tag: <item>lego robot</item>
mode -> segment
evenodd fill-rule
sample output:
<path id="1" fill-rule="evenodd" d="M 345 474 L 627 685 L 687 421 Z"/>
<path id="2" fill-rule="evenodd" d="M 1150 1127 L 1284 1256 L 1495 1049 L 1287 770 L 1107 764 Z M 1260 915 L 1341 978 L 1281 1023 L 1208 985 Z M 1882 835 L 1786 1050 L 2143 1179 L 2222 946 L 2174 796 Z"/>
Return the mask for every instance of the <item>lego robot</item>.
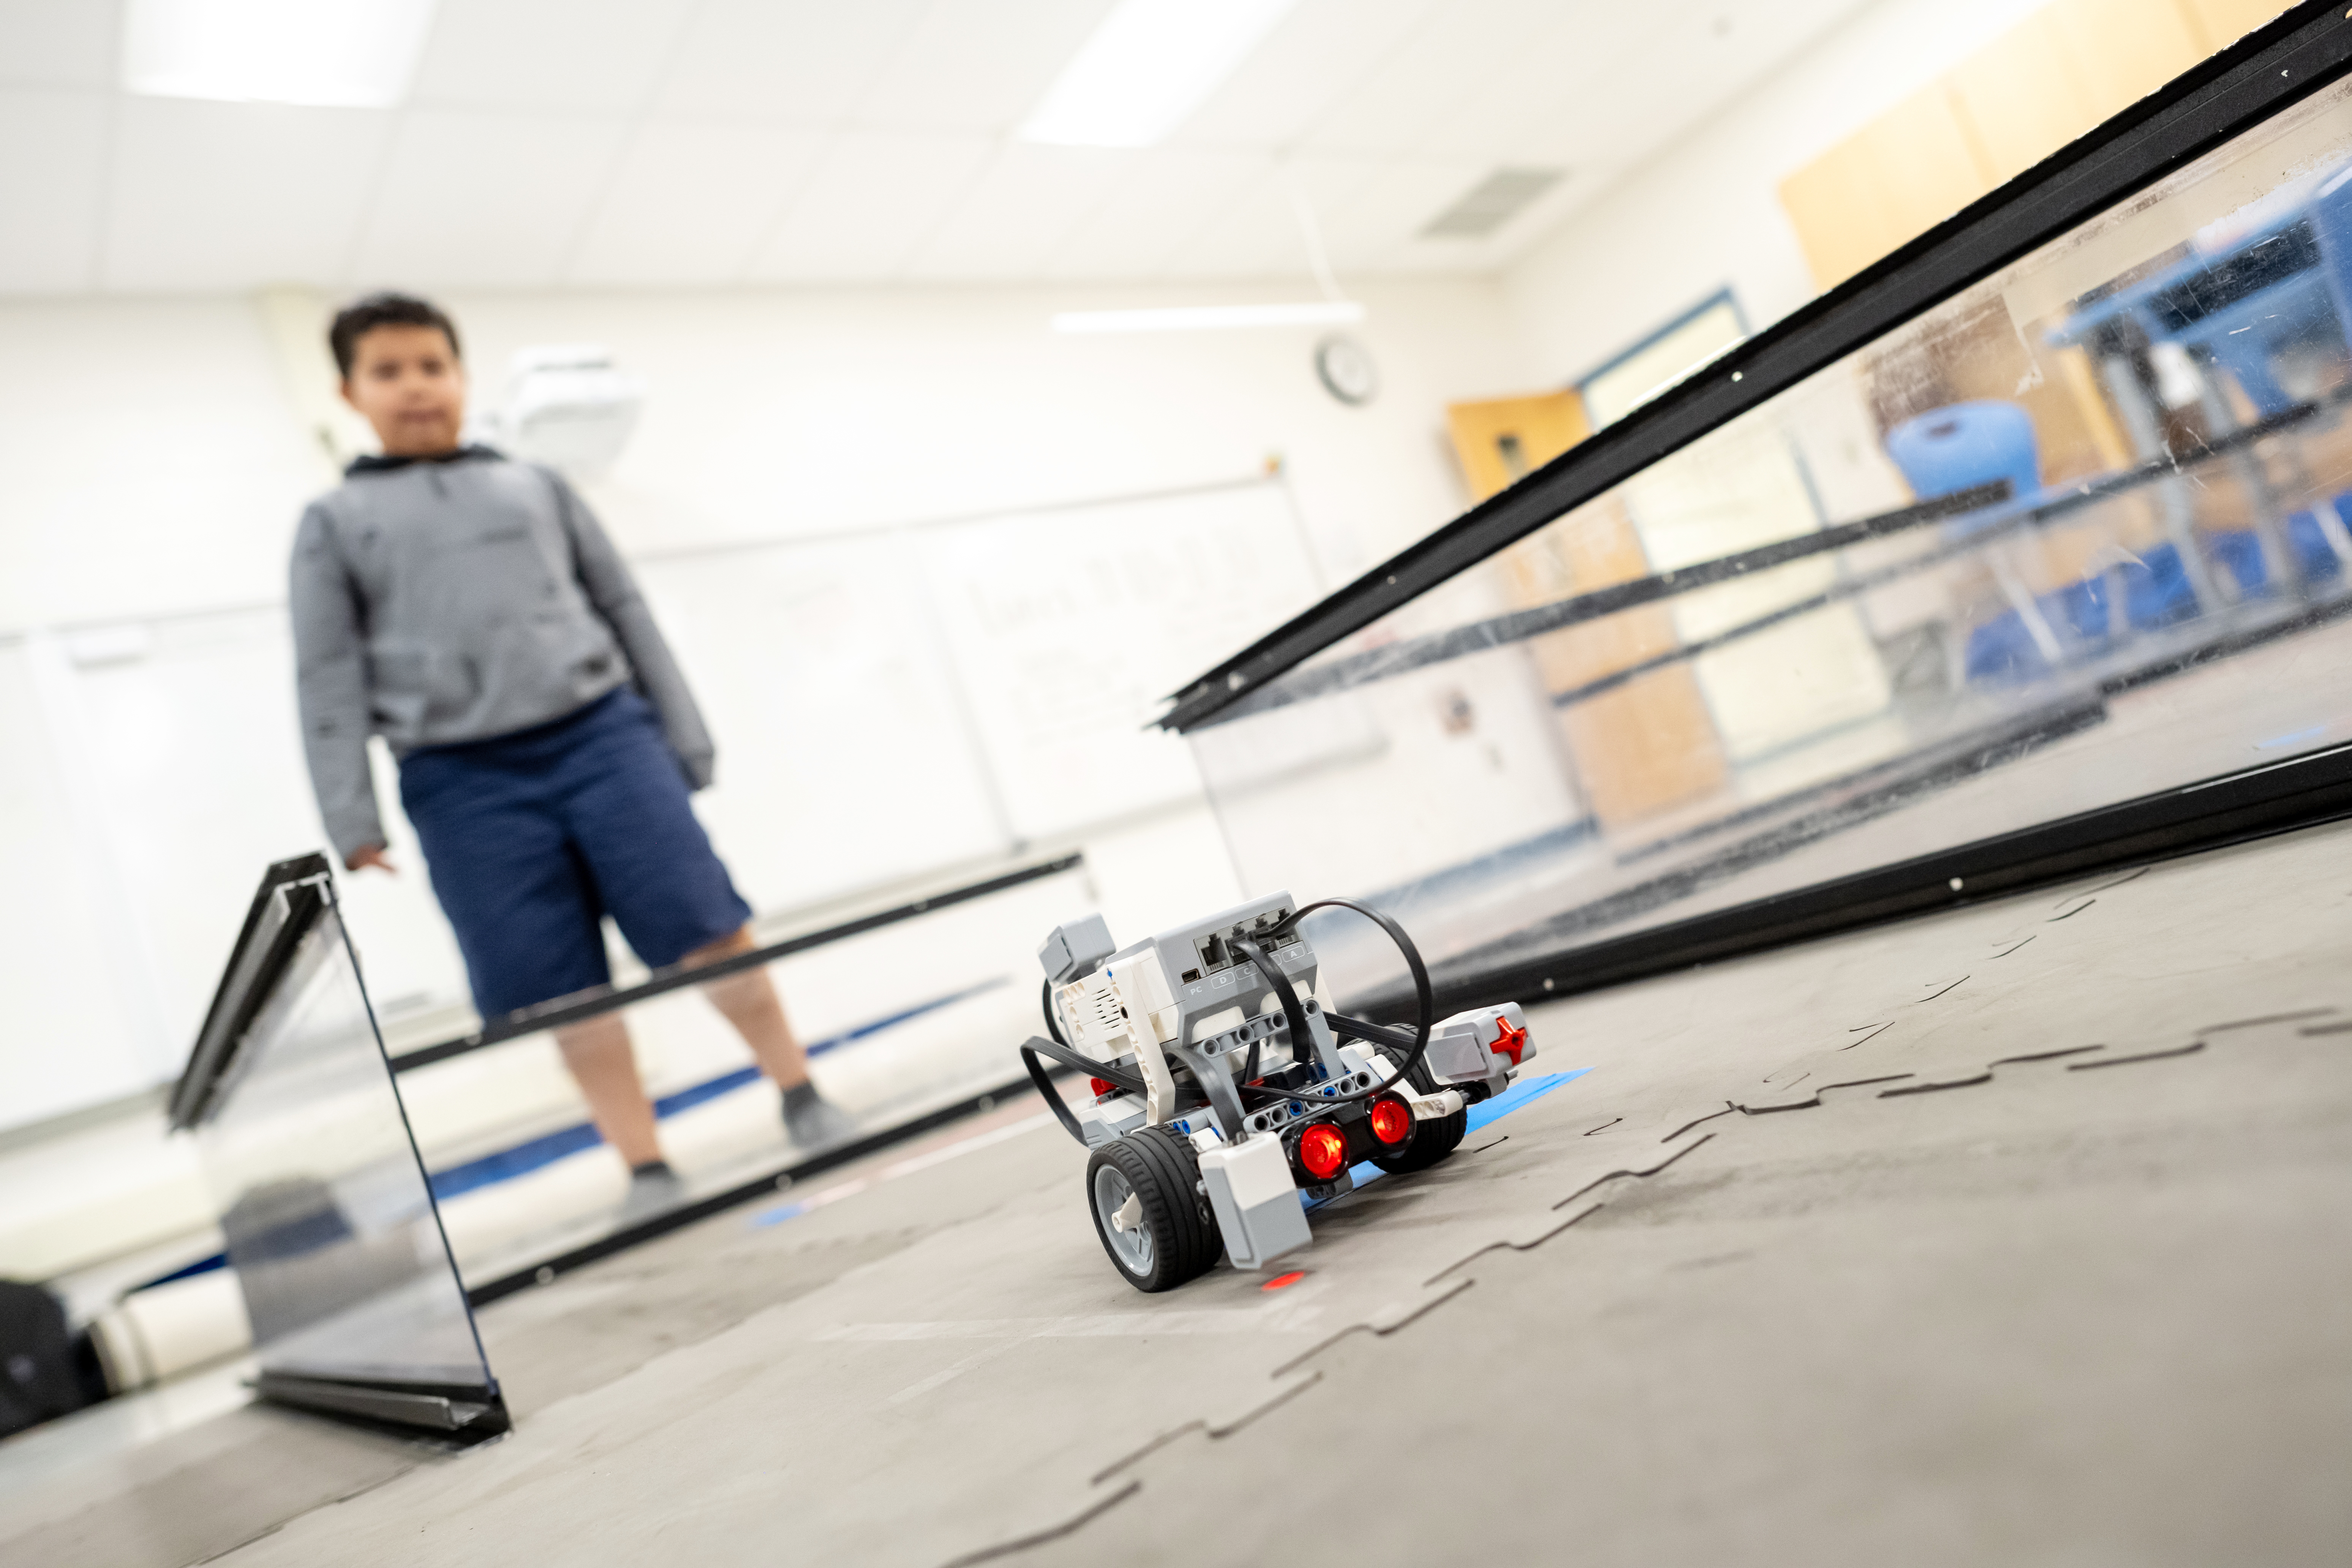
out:
<path id="1" fill-rule="evenodd" d="M 1259 1270 L 1310 1242 L 1305 1203 L 1352 1190 L 1351 1168 L 1367 1160 L 1394 1173 L 1426 1169 L 1449 1156 L 1465 1135 L 1468 1105 L 1502 1091 L 1533 1051 L 1517 1005 L 1478 1008 L 1435 1022 L 1428 973 L 1407 934 L 1383 913 L 1339 899 L 1300 907 L 1278 893 L 1118 950 L 1100 916 L 1056 928 L 1040 951 L 1047 1038 L 1032 1037 L 1021 1049 L 1031 1077 L 1063 1125 L 1089 1150 L 1086 1181 L 1090 1211 L 1106 1252 L 1128 1282 L 1145 1292 L 1170 1289 L 1209 1270 L 1223 1253 L 1237 1269 Z M 1413 977 L 1418 1014 L 1412 1028 L 1370 1024 L 1331 1012 L 1318 994 L 1318 957 L 1297 928 L 1302 916 L 1322 908 L 1348 908 L 1378 922 L 1400 949 Z M 1047 1059 L 1086 1073 L 1095 1094 L 1073 1110 L 1051 1084 Z"/>

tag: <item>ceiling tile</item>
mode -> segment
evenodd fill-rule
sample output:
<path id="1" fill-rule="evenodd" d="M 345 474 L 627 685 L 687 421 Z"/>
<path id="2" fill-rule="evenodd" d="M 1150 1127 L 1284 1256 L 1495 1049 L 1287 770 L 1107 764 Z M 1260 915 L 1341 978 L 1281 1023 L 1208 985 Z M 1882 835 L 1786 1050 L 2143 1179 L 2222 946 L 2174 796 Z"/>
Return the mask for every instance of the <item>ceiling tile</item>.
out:
<path id="1" fill-rule="evenodd" d="M 844 118 L 929 8 L 927 0 L 709 0 L 696 14 L 656 93 L 656 106 L 664 112 L 698 117 L 770 118 L 827 125 Z"/>
<path id="2" fill-rule="evenodd" d="M 1133 159 L 1120 150 L 1032 145 L 1014 142 L 1007 145 L 910 262 L 906 275 L 918 278 L 1003 279 L 1035 277 L 1045 268 L 1060 241 L 1098 208 Z"/>
<path id="3" fill-rule="evenodd" d="M 243 289 L 278 282 L 335 283 L 343 277 L 374 171 L 381 163 L 393 116 L 382 111 L 124 97 L 121 100 L 100 271 L 109 289 L 144 291 Z"/>
<path id="4" fill-rule="evenodd" d="M 625 136 L 625 121 L 573 115 L 520 117 L 452 110 L 415 110 L 405 114 L 363 233 L 356 269 L 360 281 L 383 285 L 526 287 L 551 285 L 576 243 Z"/>
<path id="5" fill-rule="evenodd" d="M 1307 130 L 1303 144 L 1322 151 L 1382 152 L 1404 155 L 1422 152 L 1443 129 L 1445 116 L 1465 101 L 1474 101 L 1532 47 L 1594 7 L 1591 0 L 1566 7 L 1555 0 L 1456 0 L 1427 16 L 1381 65 L 1365 74 Z"/>
<path id="6" fill-rule="evenodd" d="M 1516 79 L 1486 103 L 1454 117 L 1432 146 L 1465 151 L 1483 147 L 1501 161 L 1576 164 L 1604 157 L 1635 163 L 1721 110 L 1832 22 L 1857 8 L 1857 0 L 1720 0 L 1699 10 L 1640 11 L 1641 26 L 1617 29 L 1610 53 L 1594 47 L 1577 59 L 1554 47 L 1531 76 Z M 1549 79 L 1565 89 L 1548 93 L 1538 89 L 1545 63 L 1553 67 Z"/>
<path id="7" fill-rule="evenodd" d="M 0 91 L 0 292 L 55 292 L 82 291 L 93 282 L 103 196 L 110 99 L 99 93 L 17 89 Z"/>
<path id="8" fill-rule="evenodd" d="M 856 106 L 854 119 L 867 127 L 1007 132 L 1025 118 L 1065 65 L 1110 8 L 1114 0 L 937 0 Z"/>
<path id="9" fill-rule="evenodd" d="M 1167 148 L 1127 154 L 1111 195 L 1057 245 L 1045 269 L 1051 276 L 1078 279 L 1150 278 L 1161 272 L 1172 253 L 1272 172 L 1272 159 L 1261 153 L 1193 151 Z"/>
<path id="10" fill-rule="evenodd" d="M 574 281 L 632 284 L 710 284 L 733 280 L 742 274 L 761 239 L 814 164 L 825 142 L 822 132 L 795 129 L 655 121 L 640 128 L 626 149 L 567 272 Z"/>
<path id="11" fill-rule="evenodd" d="M 1411 158 L 1383 162 L 1370 177 L 1359 184 L 1346 199 L 1318 214 L 1327 247 L 1335 269 L 1379 268 L 1396 247 L 1413 237 L 1423 225 L 1492 172 L 1487 163 L 1457 159 Z M 1444 255 L 1468 259 L 1470 247 L 1458 245 Z"/>
<path id="12" fill-rule="evenodd" d="M 1622 6 L 1580 15 L 1533 37 L 1478 89 L 1462 96 L 1427 121 L 1416 150 L 1425 153 L 1455 153 L 1523 166 L 1571 161 L 1599 150 L 1585 140 L 1566 145 L 1543 134 L 1544 128 L 1578 108 L 1597 91 L 1615 91 L 1648 99 L 1666 111 L 1690 104 L 1685 59 L 1659 47 L 1679 12 L 1663 7 Z M 1629 127 L 1615 127 L 1599 146 L 1622 153 Z"/>
<path id="13" fill-rule="evenodd" d="M 0 83 L 112 88 L 116 79 L 116 47 L 119 5 L 89 0 L 0 0 Z"/>
<path id="14" fill-rule="evenodd" d="M 986 138 L 863 132 L 837 135 L 753 262 L 750 277 L 771 282 L 880 280 L 897 277 L 925 240 L 953 215 L 997 147 Z"/>
<path id="15" fill-rule="evenodd" d="M 1177 276 L 1313 278 L 1308 251 L 1297 211 L 1297 198 L 1304 196 L 1320 229 L 1326 214 L 1342 210 L 1385 168 L 1385 161 L 1371 157 L 1318 156 L 1286 160 L 1257 182 L 1176 250 L 1170 259 L 1170 273 Z"/>
<path id="16" fill-rule="evenodd" d="M 1441 0 L 1301 0 L 1171 139 L 1177 144 L 1278 148 L 1295 142 L 1350 88 L 1381 65 L 1415 28 L 1434 13 Z"/>
<path id="17" fill-rule="evenodd" d="M 417 101 L 473 105 L 502 109 L 632 110 L 645 104 L 691 8 L 669 0 L 440 0 L 418 70 L 414 97 Z"/>

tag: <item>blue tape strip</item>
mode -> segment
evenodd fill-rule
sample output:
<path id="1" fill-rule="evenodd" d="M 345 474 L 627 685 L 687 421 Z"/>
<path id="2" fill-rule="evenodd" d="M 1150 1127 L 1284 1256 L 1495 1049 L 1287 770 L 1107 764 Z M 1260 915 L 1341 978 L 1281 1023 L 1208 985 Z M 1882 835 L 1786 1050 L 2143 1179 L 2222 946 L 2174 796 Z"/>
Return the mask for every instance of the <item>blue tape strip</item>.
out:
<path id="1" fill-rule="evenodd" d="M 441 1201 L 517 1177 L 599 1145 L 603 1141 L 592 1123 L 579 1123 L 524 1142 L 432 1174 L 434 1197 Z M 805 1047 L 808 1057 L 820 1056 L 1009 983 L 1000 978 L 913 1006 Z M 667 1118 L 758 1082 L 761 1075 L 756 1067 L 736 1069 L 655 1100 L 654 1108 L 657 1120 Z"/>
<path id="2" fill-rule="evenodd" d="M 442 1201 L 519 1177 L 598 1145 L 603 1142 L 592 1124 L 581 1122 L 429 1175 L 436 1201 Z M 1000 977 L 887 1016 L 806 1046 L 806 1054 L 814 1058 L 1010 983 Z M 656 1119 L 665 1119 L 756 1083 L 761 1075 L 756 1068 L 744 1068 L 687 1087 L 653 1101 Z M 132 1288 L 131 1293 L 222 1268 L 228 1263 L 225 1253 L 216 1253 Z"/>

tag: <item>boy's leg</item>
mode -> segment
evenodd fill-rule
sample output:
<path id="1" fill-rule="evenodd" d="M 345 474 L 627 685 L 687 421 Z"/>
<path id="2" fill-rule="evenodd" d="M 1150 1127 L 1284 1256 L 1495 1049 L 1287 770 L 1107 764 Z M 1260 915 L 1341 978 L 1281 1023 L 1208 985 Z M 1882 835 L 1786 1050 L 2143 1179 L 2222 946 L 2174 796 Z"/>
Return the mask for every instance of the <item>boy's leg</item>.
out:
<path id="1" fill-rule="evenodd" d="M 565 1064 L 588 1103 L 593 1120 L 600 1133 L 633 1169 L 662 1159 L 654 1110 L 643 1087 L 625 1019 L 615 1013 L 553 1030 Z"/>
<path id="2" fill-rule="evenodd" d="M 423 842 L 434 889 L 458 940 L 478 1010 L 487 1018 L 610 983 L 600 921 L 604 910 L 589 868 L 572 845 L 538 769 L 505 765 L 469 748 L 414 755 L 402 764 L 402 801 Z M 652 1107 L 645 1096 L 624 1019 L 610 1015 L 554 1031 L 564 1064 L 581 1090 L 599 1131 L 632 1168 L 661 1159 Z"/>
<path id="3" fill-rule="evenodd" d="M 761 967 L 715 979 L 701 987 L 714 1005 L 741 1035 L 763 1071 L 781 1088 L 788 1090 L 809 1080 L 805 1053 L 792 1031 L 768 971 Z M 684 962 L 690 965 L 707 963 L 751 950 L 755 944 L 748 927 L 740 929 L 688 954 Z"/>

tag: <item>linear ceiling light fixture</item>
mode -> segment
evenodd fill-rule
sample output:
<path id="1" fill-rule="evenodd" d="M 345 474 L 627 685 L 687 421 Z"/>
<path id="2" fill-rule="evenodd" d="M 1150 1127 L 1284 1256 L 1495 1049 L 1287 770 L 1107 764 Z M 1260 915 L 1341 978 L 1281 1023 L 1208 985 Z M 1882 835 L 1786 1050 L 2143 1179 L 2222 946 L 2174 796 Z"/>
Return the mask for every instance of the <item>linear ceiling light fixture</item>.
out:
<path id="1" fill-rule="evenodd" d="M 323 107 L 388 108 L 406 97 L 433 15 L 436 0 L 128 0 L 123 37 L 122 86 L 142 95 Z"/>
<path id="2" fill-rule="evenodd" d="M 1144 148 L 1160 142 L 1193 111 L 1295 4 L 1295 0 L 1120 0 L 1063 69 L 1017 134 L 1024 141 L 1056 144 Z"/>

